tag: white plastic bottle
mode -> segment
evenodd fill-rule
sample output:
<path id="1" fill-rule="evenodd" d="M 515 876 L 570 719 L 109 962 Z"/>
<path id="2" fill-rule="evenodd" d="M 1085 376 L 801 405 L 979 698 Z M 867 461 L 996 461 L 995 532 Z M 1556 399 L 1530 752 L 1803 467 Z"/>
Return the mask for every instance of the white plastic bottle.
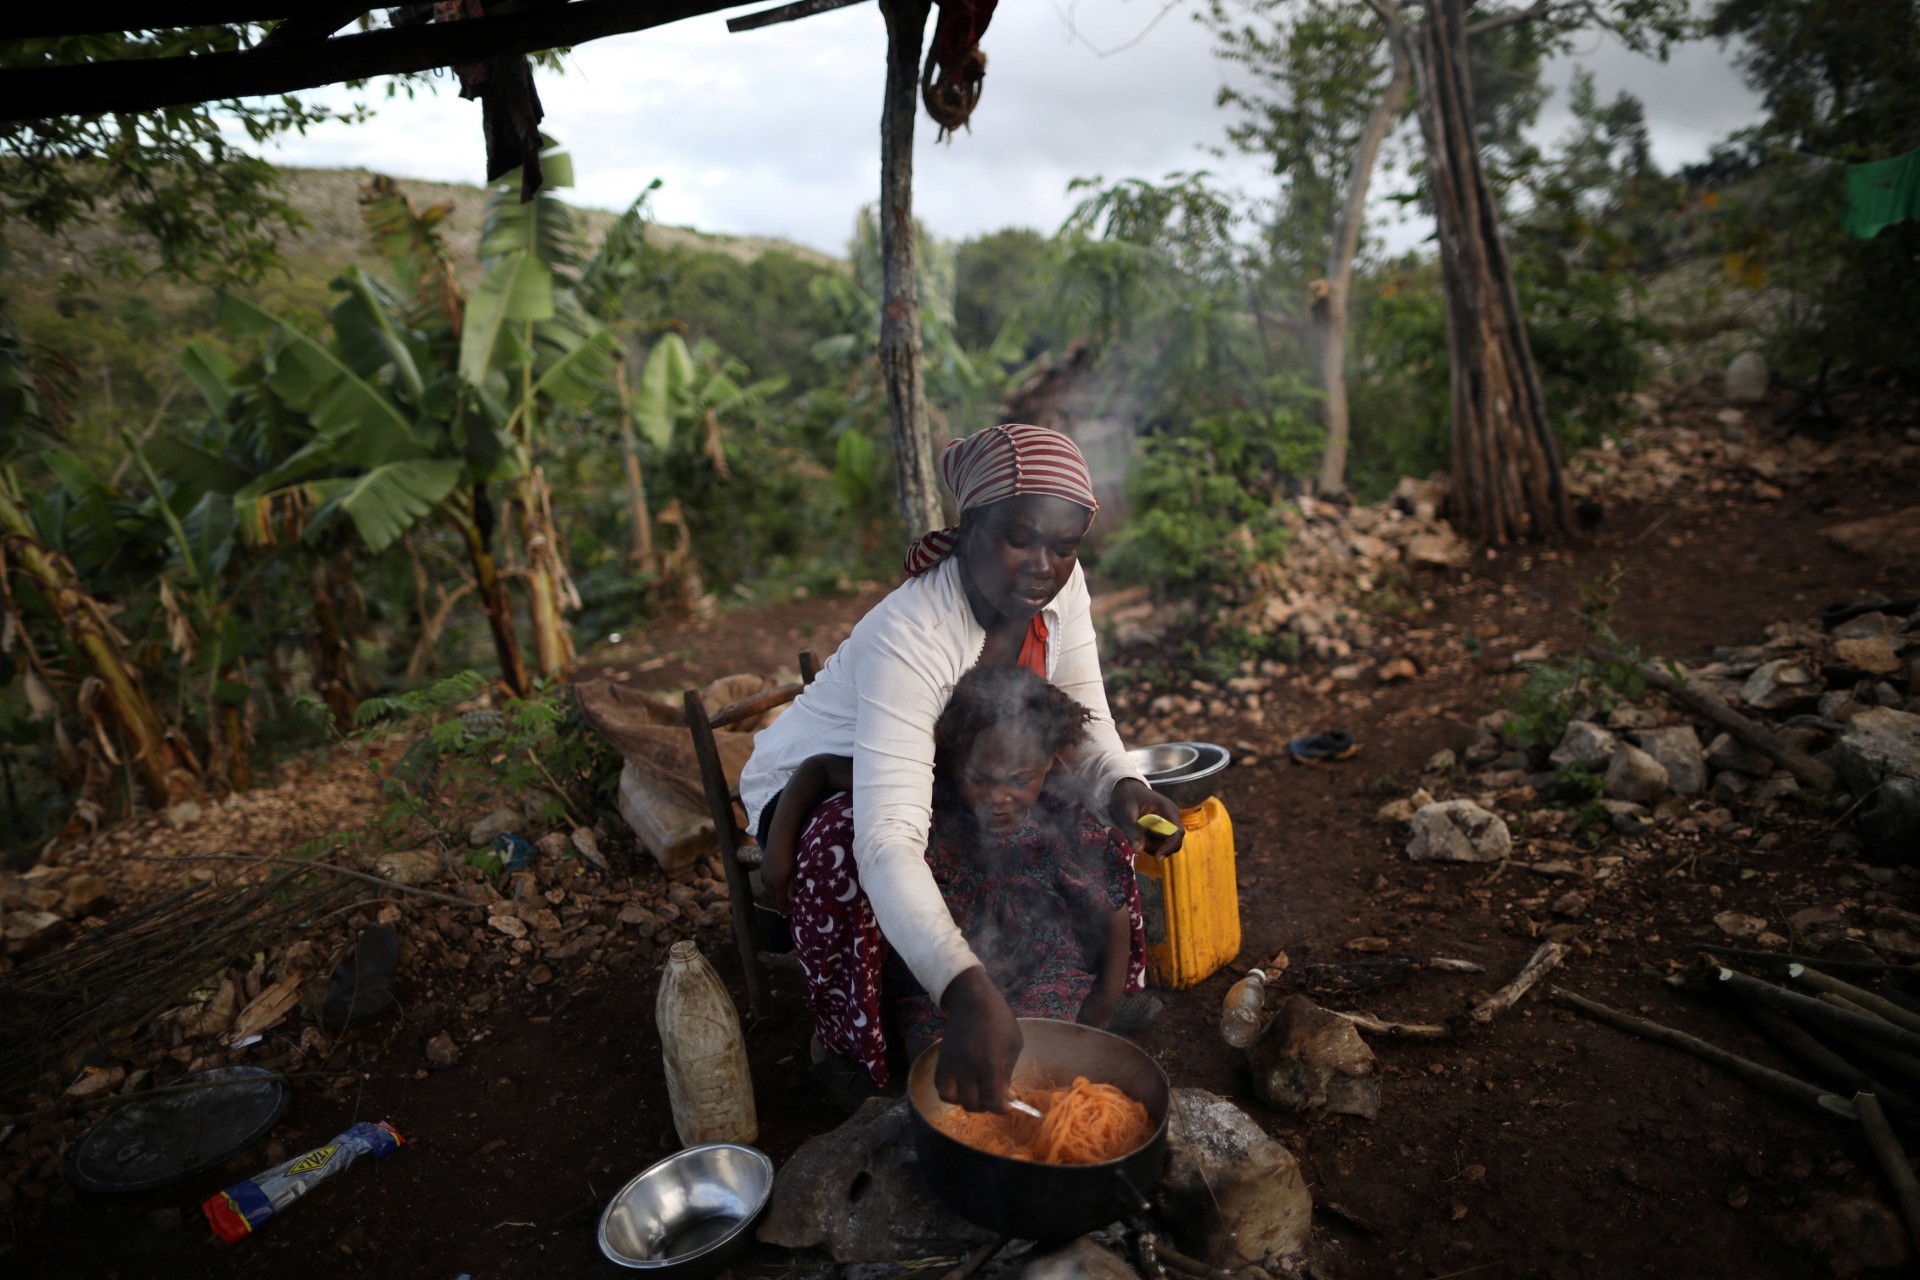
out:
<path id="1" fill-rule="evenodd" d="M 656 999 L 656 1023 L 660 1035 L 667 1087 L 676 1130 L 684 1146 L 716 1142 L 752 1143 L 757 1137 L 757 1118 L 744 1037 L 737 1011 L 720 978 L 692 941 L 673 943 Z"/>
<path id="2" fill-rule="evenodd" d="M 1248 1049 L 1258 1037 L 1260 1029 L 1265 972 L 1256 967 L 1231 987 L 1224 998 L 1221 1015 L 1221 1033 L 1227 1044 L 1236 1049 Z"/>

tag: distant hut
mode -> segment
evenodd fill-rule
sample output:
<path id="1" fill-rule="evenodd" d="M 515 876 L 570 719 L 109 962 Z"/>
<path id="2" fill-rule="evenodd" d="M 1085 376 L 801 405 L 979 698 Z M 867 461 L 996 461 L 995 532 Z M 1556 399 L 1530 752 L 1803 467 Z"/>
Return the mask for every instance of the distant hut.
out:
<path id="1" fill-rule="evenodd" d="M 1074 440 L 1087 460 L 1095 492 L 1103 507 L 1089 542 L 1122 526 L 1126 517 L 1125 486 L 1135 458 L 1134 442 L 1143 422 L 1143 408 L 1132 381 L 1119 366 L 1097 366 L 1087 342 L 1077 340 L 1069 344 L 1059 359 L 1047 358 L 1034 373 L 1008 396 L 1003 420 L 1043 426 L 1060 431 Z"/>

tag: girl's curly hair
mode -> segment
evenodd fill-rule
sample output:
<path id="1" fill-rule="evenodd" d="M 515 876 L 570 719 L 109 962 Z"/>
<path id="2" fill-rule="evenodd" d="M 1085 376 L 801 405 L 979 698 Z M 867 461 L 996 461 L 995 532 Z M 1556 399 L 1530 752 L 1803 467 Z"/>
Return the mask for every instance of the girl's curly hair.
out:
<path id="1" fill-rule="evenodd" d="M 1023 666 L 977 666 L 958 679 L 934 727 L 937 767 L 943 773 L 958 765 L 974 738 L 989 728 L 1015 722 L 1032 731 L 1050 756 L 1085 742 L 1092 712 L 1069 695 Z"/>

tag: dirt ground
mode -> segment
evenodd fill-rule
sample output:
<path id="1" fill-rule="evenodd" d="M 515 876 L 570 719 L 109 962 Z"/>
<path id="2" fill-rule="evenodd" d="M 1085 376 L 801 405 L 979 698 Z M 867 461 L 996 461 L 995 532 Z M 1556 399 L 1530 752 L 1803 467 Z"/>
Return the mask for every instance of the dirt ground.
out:
<path id="1" fill-rule="evenodd" d="M 1315 1194 L 1373 1227 L 1316 1214 L 1315 1273 L 1327 1277 L 1532 1277 L 1893 1275 L 1871 1265 L 1885 1210 L 1853 1201 L 1891 1202 L 1854 1126 L 1769 1096 L 1686 1057 L 1553 1007 L 1541 992 L 1463 1039 L 1431 1044 L 1374 1039 L 1383 1077 L 1380 1116 L 1295 1118 L 1262 1106 L 1215 1027 L 1232 970 L 1179 995 L 1141 1039 L 1175 1082 L 1232 1096 L 1301 1159 Z M 411 980 L 402 1013 L 349 1034 L 334 1050 L 366 1075 L 336 1097 L 302 1091 L 272 1139 L 217 1171 L 163 1191 L 118 1198 L 46 1191 L 3 1268 L 19 1276 L 216 1277 L 301 1273 L 409 1277 L 541 1277 L 621 1274 L 597 1255 L 593 1227 L 610 1192 L 675 1146 L 652 1019 L 658 947 L 611 954 L 587 980 L 474 988 L 443 973 Z M 1257 763 L 1231 769 L 1219 793 L 1235 820 L 1245 965 L 1286 950 L 1294 966 L 1346 957 L 1349 939 L 1382 936 L 1395 951 L 1479 960 L 1486 975 L 1430 974 L 1351 1004 L 1385 1017 L 1443 1022 L 1513 974 L 1538 943 L 1550 884 L 1525 868 L 1414 864 L 1403 856 L 1404 832 L 1375 816 L 1383 800 L 1409 793 L 1434 751 L 1464 746 L 1472 726 L 1513 684 L 1511 654 L 1540 642 L 1571 650 L 1584 640 L 1575 609 L 1583 591 L 1622 566 L 1617 621 L 1624 634 L 1677 657 L 1764 639 L 1766 625 L 1871 591 L 1910 596 L 1914 587 L 1822 542 L 1820 528 L 1916 502 L 1916 474 L 1893 472 L 1862 481 L 1819 479 L 1772 503 L 1741 497 L 1610 509 L 1590 539 L 1563 550 L 1504 552 L 1432 585 L 1437 606 L 1400 631 L 1418 678 L 1316 698 L 1306 671 L 1268 695 L 1264 722 L 1215 725 L 1220 741 L 1255 743 Z M 1618 877 L 1595 892 L 1558 983 L 1784 1068 L 1789 1065 L 1740 1018 L 1659 981 L 1718 935 L 1711 915 L 1733 908 L 1777 923 L 1806 905 L 1856 905 L 1887 877 L 1863 875 L 1834 844 L 1835 817 L 1815 811 L 1736 812 L 1734 823 L 1635 849 L 1610 837 L 1588 855 L 1622 854 Z M 622 650 L 587 655 L 585 671 L 624 670 L 649 689 L 788 663 L 802 646 L 827 653 L 873 597 L 867 594 L 812 600 L 655 633 Z M 237 1247 L 210 1245 L 195 1206 L 216 1189 L 363 1119 L 394 1122 L 409 1144 L 382 1164 L 350 1170 Z M 765 1148 L 777 1162 L 837 1120 L 804 1072 L 807 1026 L 793 980 L 776 977 L 777 1015 L 748 1032 Z M 1276 748 L 1286 736 L 1333 724 L 1354 731 L 1364 750 L 1339 766 L 1301 768 Z M 771 1280 L 820 1271 L 820 1261 L 761 1251 L 744 1270 Z M 739 996 L 737 967 L 725 932 L 710 926 L 698 938 Z M 425 1042 L 448 1027 L 460 1029 L 460 1061 L 429 1071 Z M 1150 718 L 1121 716 L 1129 741 L 1158 737 Z"/>

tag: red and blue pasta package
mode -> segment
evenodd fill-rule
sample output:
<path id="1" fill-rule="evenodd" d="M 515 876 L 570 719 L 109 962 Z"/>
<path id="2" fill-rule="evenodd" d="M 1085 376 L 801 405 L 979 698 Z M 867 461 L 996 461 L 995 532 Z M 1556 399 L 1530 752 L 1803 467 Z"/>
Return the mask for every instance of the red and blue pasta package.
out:
<path id="1" fill-rule="evenodd" d="M 202 1209 L 216 1235 L 230 1244 L 243 1238 L 321 1182 L 348 1167 L 364 1154 L 380 1160 L 402 1144 L 403 1139 L 391 1125 L 384 1122 L 355 1124 L 328 1143 L 264 1171 L 203 1201 Z"/>

